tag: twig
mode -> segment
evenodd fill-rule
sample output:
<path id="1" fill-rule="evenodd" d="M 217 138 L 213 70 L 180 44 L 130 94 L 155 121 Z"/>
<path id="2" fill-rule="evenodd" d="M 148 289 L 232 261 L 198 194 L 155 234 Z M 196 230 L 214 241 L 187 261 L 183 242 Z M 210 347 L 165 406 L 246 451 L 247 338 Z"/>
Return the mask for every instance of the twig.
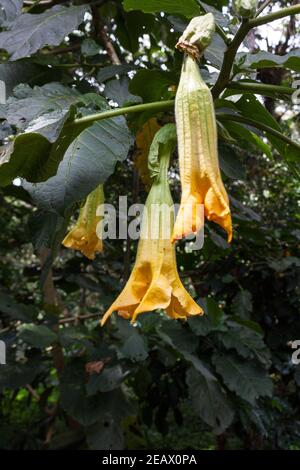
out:
<path id="1" fill-rule="evenodd" d="M 33 397 L 35 400 L 40 401 L 41 398 L 36 391 L 32 388 L 30 384 L 27 384 L 26 387 L 29 392 Z"/>
<path id="2" fill-rule="evenodd" d="M 59 320 L 59 324 L 63 324 L 67 323 L 76 322 L 79 320 L 84 320 L 92 318 L 100 317 L 100 314 L 98 313 L 94 314 L 92 314 L 80 315 L 72 317 L 70 317 Z"/>
<path id="3" fill-rule="evenodd" d="M 258 18 L 256 18 L 249 20 L 244 19 L 241 24 L 240 27 L 232 41 L 228 46 L 224 54 L 224 58 L 219 76 L 212 90 L 213 97 L 217 98 L 227 86 L 229 82 L 232 68 L 237 51 L 250 30 L 256 27 L 276 20 L 288 16 L 300 13 L 300 5 L 294 5 Z"/>
<path id="4" fill-rule="evenodd" d="M 79 43 L 74 44 L 63 48 L 57 48 L 43 52 L 43 54 L 48 55 L 56 55 L 65 53 L 72 52 L 81 48 L 81 44 Z"/>
<path id="5" fill-rule="evenodd" d="M 94 5 L 92 8 L 93 22 L 96 41 L 97 39 L 101 41 L 113 65 L 120 65 L 121 62 L 116 52 L 114 47 L 107 34 L 107 25 L 102 24 L 98 8 Z"/>
<path id="6" fill-rule="evenodd" d="M 258 8 L 256 13 L 255 16 L 255 17 L 259 16 L 262 11 L 273 1 L 271 0 L 267 0 L 261 5 L 262 6 Z"/>

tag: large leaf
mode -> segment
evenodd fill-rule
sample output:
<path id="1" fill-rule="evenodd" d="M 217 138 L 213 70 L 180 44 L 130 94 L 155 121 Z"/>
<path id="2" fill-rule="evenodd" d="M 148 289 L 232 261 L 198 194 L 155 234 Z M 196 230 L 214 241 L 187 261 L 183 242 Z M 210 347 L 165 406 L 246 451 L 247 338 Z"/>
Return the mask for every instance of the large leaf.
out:
<path id="1" fill-rule="evenodd" d="M 24 364 L 18 363 L 12 364 L 8 364 L 4 366 L 1 366 L 0 383 L 0 390 L 5 388 L 14 389 L 25 386 L 26 384 L 30 384 L 41 371 L 43 369 L 43 365 L 40 361 L 32 360 Z"/>
<path id="2" fill-rule="evenodd" d="M 22 326 L 20 329 L 20 334 L 19 336 L 22 340 L 31 345 L 38 348 L 42 348 L 47 347 L 53 344 L 57 339 L 57 335 L 49 328 L 43 325 L 27 324 Z"/>
<path id="3" fill-rule="evenodd" d="M 234 415 L 232 407 L 226 395 L 219 384 L 216 380 L 210 380 L 205 376 L 192 368 L 187 371 L 187 383 L 189 390 L 189 394 L 193 404 L 194 412 L 206 423 L 210 426 L 216 434 L 220 434 L 224 432 L 232 422 Z"/>
<path id="4" fill-rule="evenodd" d="M 106 84 L 104 92 L 105 96 L 115 102 L 117 102 L 119 106 L 123 106 L 127 103 L 137 103 L 142 100 L 138 96 L 132 95 L 129 91 L 129 81 L 127 77 L 122 77 L 119 79 L 111 80 Z"/>
<path id="5" fill-rule="evenodd" d="M 148 357 L 148 347 L 144 336 L 140 334 L 139 330 L 131 325 L 127 321 L 120 318 L 117 318 L 118 333 L 121 337 L 122 343 L 119 350 L 122 356 L 134 362 L 138 362 L 143 361 Z"/>
<path id="6" fill-rule="evenodd" d="M 198 344 L 198 339 L 191 331 L 191 330 L 183 327 L 179 324 L 173 321 L 165 320 L 161 326 L 158 330 L 159 335 L 164 341 L 175 349 L 181 352 L 186 352 L 190 353 L 194 351 Z"/>
<path id="7" fill-rule="evenodd" d="M 260 122 L 282 133 L 282 129 L 278 123 L 274 118 L 267 110 L 259 101 L 255 96 L 250 94 L 245 94 L 247 95 L 242 96 L 235 105 L 244 117 L 250 118 L 258 123 L 258 129 Z M 269 133 L 266 133 L 269 140 L 283 157 L 289 160 L 300 159 L 300 151 L 293 148 L 287 143 L 286 143 L 277 137 L 275 137 Z"/>
<path id="8" fill-rule="evenodd" d="M 272 380 L 267 376 L 266 371 L 261 367 L 252 362 L 242 360 L 232 354 L 220 355 L 222 354 L 215 353 L 212 358 L 213 363 L 215 366 L 218 373 L 220 374 L 228 388 L 233 391 L 239 396 L 253 405 L 258 397 L 262 396 L 272 396 Z"/>
<path id="9" fill-rule="evenodd" d="M 15 126 L 20 129 L 28 129 L 29 124 L 31 128 L 29 131 L 37 133 L 37 129 L 43 129 L 50 121 L 55 123 L 61 119 L 68 112 L 71 105 L 79 101 L 81 96 L 78 92 L 59 83 L 53 82 L 40 87 L 36 85 L 33 89 L 28 85 L 21 85 L 16 88 L 13 96 L 8 99 L 5 105 L 0 105 L 0 110 L 2 117 L 6 118 L 8 123 Z M 41 131 L 40 133 L 46 136 L 50 141 L 54 141 L 57 136 L 53 136 L 46 134 Z M 40 122 L 44 119 L 46 123 Z"/>
<path id="10" fill-rule="evenodd" d="M 89 446 L 92 450 L 122 450 L 124 445 L 123 433 L 120 425 L 114 418 L 106 416 L 87 428 L 86 431 L 87 442 Z"/>
<path id="11" fill-rule="evenodd" d="M 300 72 L 300 48 L 295 49 L 284 55 L 279 55 L 273 54 L 269 52 L 263 51 L 253 54 L 247 54 L 245 60 L 242 64 L 242 68 L 251 68 L 255 69 L 262 68 L 271 68 L 275 66 L 281 66 L 288 69 Z"/>
<path id="12" fill-rule="evenodd" d="M 147 13 L 158 12 L 162 11 L 167 13 L 176 14 L 180 14 L 189 17 L 199 16 L 200 12 L 200 8 L 194 0 L 185 0 L 184 2 L 181 0 L 124 0 L 123 4 L 125 11 L 140 10 Z"/>
<path id="13" fill-rule="evenodd" d="M 171 98 L 174 94 L 168 90 L 171 85 L 176 85 L 176 77 L 173 73 L 157 70 L 152 70 L 140 69 L 131 81 L 129 87 L 129 91 L 134 95 L 141 96 L 144 102 L 158 101 L 162 99 L 166 99 Z"/>
<path id="14" fill-rule="evenodd" d="M 15 86 L 21 83 L 27 83 L 31 85 L 44 83 L 59 78 L 59 73 L 48 67 L 34 64 L 25 60 L 23 60 L 16 62 L 7 62 L 0 65 L 0 80 L 5 81 L 6 89 L 6 95 L 10 96 Z"/>
<path id="15" fill-rule="evenodd" d="M 0 0 L 0 24 L 13 21 L 17 16 L 21 14 L 22 6 L 23 4 L 23 0 Z"/>
<path id="16" fill-rule="evenodd" d="M 234 299 L 233 304 L 233 309 L 236 314 L 242 318 L 247 319 L 249 318 L 251 313 L 253 309 L 252 302 L 252 294 L 248 290 L 242 289 L 237 293 L 237 294 Z"/>
<path id="17" fill-rule="evenodd" d="M 117 162 L 125 159 L 132 143 L 132 138 L 125 121 L 124 117 L 116 117 L 116 118 L 99 121 L 95 123 L 90 127 L 85 130 L 74 140 L 68 148 L 62 161 L 59 165 L 58 170 L 56 175 L 50 178 L 44 183 L 39 183 L 35 185 L 24 182 L 24 187 L 30 194 L 39 207 L 45 210 L 53 210 L 63 215 L 66 209 L 73 205 L 74 203 L 83 199 L 100 184 L 103 184 L 113 172 Z"/>
<path id="18" fill-rule="evenodd" d="M 235 349 L 239 355 L 247 359 L 256 358 L 260 360 L 266 366 L 270 365 L 270 353 L 265 344 L 260 334 L 247 327 L 236 323 L 230 322 L 232 328 L 226 332 L 218 333 L 218 337 L 227 349 Z"/>
<path id="19" fill-rule="evenodd" d="M 8 316 L 13 319 L 20 320 L 23 322 L 28 322 L 32 320 L 36 313 L 35 308 L 31 305 L 26 305 L 16 302 L 9 292 L 1 289 L 0 292 L 0 312 Z"/>
<path id="20" fill-rule="evenodd" d="M 79 364 L 74 363 L 67 366 L 64 370 L 60 386 L 61 396 L 61 404 L 64 410 L 65 410 L 80 423 L 85 426 L 89 426 L 100 420 L 109 419 L 113 418 L 117 423 L 125 416 L 131 412 L 131 407 L 126 398 L 120 389 L 113 390 L 106 393 L 101 393 L 91 396 L 87 396 L 86 391 L 83 374 Z"/>
<path id="21" fill-rule="evenodd" d="M 16 176 L 28 178 L 30 180 L 35 177 L 36 171 L 38 169 L 43 165 L 45 156 L 48 154 L 51 148 L 51 144 L 46 138 L 41 135 L 33 133 L 25 133 L 20 135 L 12 142 L 8 145 L 2 148 L 0 152 L 0 186 L 8 186 Z"/>
<path id="22" fill-rule="evenodd" d="M 129 72 L 138 68 L 139 67 L 133 64 L 123 64 L 121 65 L 113 65 L 101 68 L 98 73 L 97 76 L 97 80 L 101 83 L 116 77 L 116 75 L 122 76 Z"/>
<path id="23" fill-rule="evenodd" d="M 241 180 L 245 180 L 245 169 L 241 163 L 238 159 L 234 150 L 229 145 L 219 144 L 219 154 L 220 166 L 223 172 L 229 177 L 233 179 Z"/>
<path id="24" fill-rule="evenodd" d="M 92 374 L 86 386 L 87 394 L 89 395 L 93 395 L 98 392 L 108 392 L 117 388 L 119 388 L 126 374 L 124 374 L 120 366 L 118 365 L 111 367 L 107 367 L 102 371 L 98 374 Z"/>
<path id="25" fill-rule="evenodd" d="M 66 6 L 57 5 L 40 14 L 33 14 L 25 13 L 19 16 L 12 22 L 8 26 L 9 30 L 0 33 L 0 48 L 6 50 L 10 55 L 10 60 L 17 60 L 31 55 L 46 45 L 58 45 L 62 42 L 66 35 L 73 31 L 82 22 L 85 12 L 89 11 L 88 5 L 65 7 Z"/>

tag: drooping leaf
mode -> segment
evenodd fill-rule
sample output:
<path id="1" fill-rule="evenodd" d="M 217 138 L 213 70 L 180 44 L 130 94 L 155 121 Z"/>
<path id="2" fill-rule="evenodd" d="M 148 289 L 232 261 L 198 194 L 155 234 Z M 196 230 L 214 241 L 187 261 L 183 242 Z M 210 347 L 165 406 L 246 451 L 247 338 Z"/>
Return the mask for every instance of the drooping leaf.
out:
<path id="1" fill-rule="evenodd" d="M 92 57 L 98 54 L 99 54 L 100 48 L 96 41 L 90 38 L 87 38 L 86 40 L 85 38 L 81 45 L 81 53 L 86 56 L 88 57 Z"/>
<path id="2" fill-rule="evenodd" d="M 233 304 L 233 309 L 236 314 L 242 318 L 247 319 L 249 319 L 250 315 L 252 311 L 252 297 L 251 293 L 247 290 L 242 289 L 238 292 L 234 299 Z"/>
<path id="3" fill-rule="evenodd" d="M 111 80 L 106 84 L 104 92 L 105 96 L 110 99 L 116 102 L 119 106 L 123 106 L 127 103 L 137 103 L 141 102 L 141 98 L 135 95 L 132 95 L 129 91 L 129 81 L 127 77 L 122 77 L 119 79 Z"/>
<path id="4" fill-rule="evenodd" d="M 116 163 L 126 158 L 130 146 L 132 142 L 132 137 L 127 127 L 124 117 L 116 117 L 118 118 L 109 119 L 96 122 L 90 127 L 85 130 L 74 140 L 68 148 L 61 163 L 59 165 L 56 175 L 50 178 L 44 183 L 40 183 L 33 185 L 25 182 L 24 187 L 30 194 L 39 207 L 45 210 L 52 210 L 64 214 L 65 209 L 71 207 L 74 203 L 83 199 L 100 184 L 104 183 L 114 170 Z"/>
<path id="5" fill-rule="evenodd" d="M 6 50 L 10 55 L 10 60 L 17 60 L 31 55 L 40 49 L 47 45 L 58 45 L 62 42 L 66 35 L 73 31 L 83 20 L 84 15 L 89 9 L 88 5 L 66 7 L 61 5 L 57 5 L 40 14 L 23 13 L 8 25 L 8 31 L 0 32 L 0 48 Z"/>
<path id="6" fill-rule="evenodd" d="M 107 416 L 93 424 L 86 429 L 87 442 L 89 446 L 92 450 L 122 450 L 124 446 L 124 439 L 122 429 L 119 423 L 110 416 Z"/>
<path id="7" fill-rule="evenodd" d="M 241 68 L 250 68 L 254 69 L 267 68 L 271 68 L 275 66 L 281 66 L 288 69 L 300 72 L 300 48 L 295 49 L 284 55 L 279 55 L 275 54 L 265 51 L 260 51 L 254 54 L 247 54 Z"/>
<path id="8" fill-rule="evenodd" d="M 1 25 L 14 20 L 15 18 L 21 14 L 21 12 L 23 4 L 23 0 L 0 0 L 0 23 Z"/>
<path id="9" fill-rule="evenodd" d="M 100 69 L 97 75 L 97 81 L 101 83 L 111 79 L 118 75 L 119 77 L 124 75 L 133 70 L 137 69 L 139 67 L 132 64 L 122 64 L 120 65 L 112 65 L 104 67 Z"/>
<path id="10" fill-rule="evenodd" d="M 22 325 L 19 336 L 22 340 L 31 345 L 38 348 L 42 348 L 47 347 L 53 344 L 57 339 L 57 335 L 49 328 L 43 325 L 37 325 L 31 324 Z"/>
<path id="11" fill-rule="evenodd" d="M 161 11 L 172 14 L 179 14 L 184 16 L 191 17 L 198 16 L 200 12 L 200 9 L 197 4 L 194 0 L 187 0 L 183 2 L 179 0 L 146 0 L 148 1 L 140 0 L 124 0 L 123 4 L 125 11 L 138 10 L 149 13 L 156 12 L 161 12 Z"/>
<path id="12" fill-rule="evenodd" d="M 268 366 L 270 365 L 270 352 L 266 346 L 262 338 L 261 334 L 243 325 L 240 325 L 236 323 L 230 322 L 231 327 L 228 331 L 217 334 L 219 339 L 224 345 L 228 349 L 235 349 L 239 355 L 246 359 L 257 358 L 263 365 Z"/>
<path id="13" fill-rule="evenodd" d="M 43 166 L 45 156 L 49 153 L 51 146 L 50 142 L 44 136 L 34 133 L 25 133 L 20 135 L 13 141 L 1 149 L 0 154 L 0 186 L 6 186 L 10 184 L 14 178 L 18 176 L 26 178 L 30 180 L 35 177 L 35 172 Z"/>
<path id="14" fill-rule="evenodd" d="M 246 117 L 258 122 L 258 129 L 260 122 L 282 133 L 283 133 L 281 127 L 271 114 L 267 110 L 259 101 L 255 96 L 250 94 L 246 94 L 241 97 L 235 105 L 242 115 Z M 300 160 L 300 151 L 296 149 L 290 145 L 279 138 L 274 136 L 267 132 L 266 134 L 269 140 L 283 157 L 290 161 L 296 160 Z"/>
<path id="15" fill-rule="evenodd" d="M 140 69 L 135 75 L 131 81 L 130 80 L 129 90 L 133 95 L 137 95 L 143 98 L 144 102 L 158 101 L 163 99 L 167 99 L 173 97 L 175 93 L 172 91 L 168 90 L 172 85 L 176 85 L 176 76 L 172 73 L 163 71 L 155 70 L 150 70 Z"/>
<path id="16" fill-rule="evenodd" d="M 266 371 L 261 367 L 252 362 L 239 359 L 236 355 L 230 354 L 222 355 L 218 353 L 215 353 L 212 358 L 213 363 L 215 366 L 218 373 L 220 374 L 228 388 L 233 391 L 239 396 L 253 405 L 258 397 L 262 396 L 271 396 L 273 387 L 271 379 L 267 375 Z"/>
<path id="17" fill-rule="evenodd" d="M 38 122 L 42 119 L 55 122 L 62 118 L 69 110 L 71 105 L 79 101 L 81 96 L 78 92 L 59 83 L 55 82 L 49 83 L 41 87 L 37 86 L 33 88 L 26 84 L 22 84 L 15 89 L 14 96 L 8 98 L 6 104 L 0 106 L 2 116 L 5 117 L 8 123 L 15 126 L 19 129 L 27 129 L 30 123 L 32 128 L 30 132 L 36 132 L 35 128 L 43 128 L 45 124 Z"/>
<path id="18" fill-rule="evenodd" d="M 1 365 L 0 384 L 0 390 L 7 389 L 17 389 L 31 383 L 35 378 L 43 369 L 44 367 L 41 361 L 31 360 L 24 364 L 18 363 L 12 364 L 8 364 L 4 366 Z"/>
<path id="19" fill-rule="evenodd" d="M 209 380 L 203 375 L 191 367 L 187 372 L 187 383 L 189 390 L 189 394 L 193 404 L 194 412 L 206 423 L 210 426 L 216 434 L 221 434 L 229 427 L 232 422 L 234 415 L 231 403 L 217 381 L 213 380 Z"/>
<path id="20" fill-rule="evenodd" d="M 120 347 L 120 352 L 122 356 L 134 362 L 138 362 L 143 361 L 148 357 L 148 347 L 144 337 L 139 333 L 138 329 L 130 325 L 127 321 L 120 318 L 117 318 L 118 333 L 121 337 L 122 343 Z"/>
<path id="21" fill-rule="evenodd" d="M 12 296 L 9 291 L 4 290 L 0 289 L 0 312 L 8 316 L 13 319 L 20 320 L 25 323 L 32 321 L 36 314 L 35 308 L 31 305 L 27 305 L 16 302 Z"/>
<path id="22" fill-rule="evenodd" d="M 198 344 L 198 338 L 192 334 L 191 330 L 184 328 L 179 324 L 175 322 L 171 321 L 164 321 L 158 331 L 158 333 L 165 342 L 170 345 L 175 349 L 181 352 L 186 352 L 190 353 L 194 351 Z"/>
<path id="23" fill-rule="evenodd" d="M 226 51 L 226 46 L 224 42 L 219 35 L 215 33 L 211 42 L 209 46 L 205 49 L 204 54 L 205 58 L 215 67 L 219 69 L 220 69 L 223 61 L 224 55 L 225 49 Z"/>
<path id="24" fill-rule="evenodd" d="M 32 86 L 33 85 L 40 85 L 46 82 L 53 80 L 57 80 L 59 77 L 59 72 L 49 68 L 50 67 L 35 64 L 26 60 L 21 60 L 16 62 L 7 62 L 0 65 L 0 79 L 5 83 L 6 87 L 6 97 L 12 95 L 13 89 L 21 83 L 27 83 Z"/>
<path id="25" fill-rule="evenodd" d="M 221 144 L 219 146 L 219 154 L 220 166 L 223 172 L 229 177 L 233 179 L 244 180 L 245 178 L 245 169 L 241 163 L 237 158 L 233 149 L 227 145 Z"/>
<path id="26" fill-rule="evenodd" d="M 111 367 L 106 367 L 98 374 L 92 374 L 86 386 L 87 393 L 89 396 L 94 394 L 98 392 L 108 392 L 117 388 L 119 388 L 126 374 L 123 373 L 122 368 L 118 365 Z"/>

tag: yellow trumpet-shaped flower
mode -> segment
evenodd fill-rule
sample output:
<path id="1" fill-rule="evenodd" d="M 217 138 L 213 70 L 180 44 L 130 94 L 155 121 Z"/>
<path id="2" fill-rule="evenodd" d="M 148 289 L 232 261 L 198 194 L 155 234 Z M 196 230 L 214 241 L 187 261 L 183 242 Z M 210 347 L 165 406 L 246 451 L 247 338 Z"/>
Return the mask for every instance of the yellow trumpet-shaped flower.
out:
<path id="1" fill-rule="evenodd" d="M 188 40 L 192 36 L 190 30 L 188 35 L 184 33 L 177 47 L 185 52 L 180 81 L 175 99 L 175 109 L 182 194 L 180 206 L 176 221 L 172 240 L 180 239 L 192 233 L 198 232 L 202 227 L 204 222 L 200 214 L 199 206 L 204 204 L 204 214 L 207 219 L 213 221 L 221 226 L 226 230 L 230 242 L 232 238 L 232 225 L 228 197 L 222 181 L 218 158 L 217 137 L 217 129 L 213 101 L 210 90 L 202 79 L 197 61 L 193 55 L 189 55 Z M 200 46 L 199 55 L 208 43 L 208 30 L 213 31 L 214 25 L 212 15 L 208 14 L 203 17 L 200 23 L 200 29 L 195 36 L 199 40 L 204 23 L 205 27 L 206 42 Z M 197 42 L 191 45 L 196 49 Z M 197 28 L 197 21 L 194 26 Z"/>
<path id="2" fill-rule="evenodd" d="M 95 253 L 103 251 L 103 245 L 102 240 L 98 235 L 101 230 L 99 232 L 99 227 L 101 228 L 101 217 L 97 215 L 97 207 L 104 203 L 104 197 L 103 186 L 99 185 L 93 192 L 89 194 L 84 205 L 80 210 L 79 216 L 76 224 L 65 237 L 62 243 L 65 247 L 72 249 L 81 251 L 88 259 L 95 259 Z"/>
<path id="3" fill-rule="evenodd" d="M 134 322 L 139 314 L 163 308 L 169 316 L 174 319 L 203 314 L 202 310 L 185 289 L 181 281 L 177 270 L 175 248 L 170 239 L 174 223 L 173 203 L 167 178 L 169 158 L 171 151 L 170 146 L 163 144 L 160 148 L 160 163 L 157 175 L 156 170 L 152 165 L 152 174 L 156 174 L 146 202 L 142 221 L 140 239 L 138 247 L 135 265 L 128 281 L 121 293 L 102 318 L 101 325 L 105 323 L 109 316 L 115 311 L 120 315 Z M 169 126 L 174 125 L 168 125 L 157 132 L 156 137 Z"/>

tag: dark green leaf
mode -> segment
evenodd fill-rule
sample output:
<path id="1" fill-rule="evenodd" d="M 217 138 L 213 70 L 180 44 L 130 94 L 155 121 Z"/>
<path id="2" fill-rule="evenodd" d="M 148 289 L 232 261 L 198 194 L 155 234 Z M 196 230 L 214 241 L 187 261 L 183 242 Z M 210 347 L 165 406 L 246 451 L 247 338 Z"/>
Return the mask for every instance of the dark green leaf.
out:
<path id="1" fill-rule="evenodd" d="M 165 320 L 162 324 L 158 331 L 159 334 L 164 341 L 175 349 L 181 352 L 193 352 L 196 348 L 198 344 L 198 338 L 188 329 L 181 326 L 180 324 L 173 321 L 169 321 Z"/>
<path id="2" fill-rule="evenodd" d="M 92 396 L 98 392 L 108 392 L 117 388 L 119 388 L 126 374 L 124 374 L 120 366 L 118 365 L 111 367 L 106 367 L 98 374 L 92 374 L 86 386 L 87 394 Z"/>
<path id="3" fill-rule="evenodd" d="M 38 348 L 42 348 L 47 347 L 53 344 L 57 339 L 57 335 L 49 328 L 43 325 L 27 324 L 22 326 L 20 329 L 20 333 L 19 337 L 25 342 L 33 346 Z"/>
<path id="4" fill-rule="evenodd" d="M 10 55 L 10 60 L 16 60 L 31 55 L 46 45 L 58 45 L 62 42 L 66 35 L 73 31 L 83 21 L 84 13 L 90 9 L 87 5 L 66 7 L 57 5 L 40 14 L 33 14 L 25 13 L 17 17 L 13 22 L 9 24 L 9 30 L 0 33 L 0 48 L 7 50 Z"/>
<path id="5" fill-rule="evenodd" d="M 237 356 L 230 354 L 223 355 L 215 353 L 212 359 L 217 371 L 222 377 L 228 388 L 233 391 L 239 396 L 253 405 L 256 399 L 262 396 L 271 396 L 273 388 L 271 379 L 267 375 L 265 370 L 261 367 L 252 362 L 241 360 Z"/>
<path id="6" fill-rule="evenodd" d="M 200 9 L 197 4 L 194 0 L 186 0 L 183 2 L 180 0 L 146 0 L 148 1 L 140 0 L 124 0 L 123 4 L 125 11 L 138 10 L 149 13 L 156 12 L 164 12 L 174 14 L 180 14 L 189 17 L 199 16 L 200 12 Z"/>
<path id="7" fill-rule="evenodd" d="M 251 68 L 255 69 L 264 68 L 271 68 L 275 66 L 281 66 L 288 69 L 300 72 L 300 47 L 299 49 L 295 49 L 284 55 L 277 55 L 269 52 L 263 51 L 258 52 L 254 54 L 247 54 L 242 66 L 244 68 Z"/>
<path id="8" fill-rule="evenodd" d="M 141 102 L 141 98 L 130 93 L 128 88 L 129 86 L 129 79 L 126 77 L 121 77 L 120 79 L 112 80 L 107 83 L 105 87 L 104 93 L 106 97 L 116 102 L 119 106 L 123 106 L 127 103 L 136 103 Z"/>
<path id="9" fill-rule="evenodd" d="M 36 313 L 35 308 L 31 305 L 27 305 L 21 304 L 16 302 L 8 291 L 0 290 L 0 310 L 3 314 L 7 315 L 13 319 L 20 320 L 25 323 L 32 321 L 33 317 Z"/>
<path id="10" fill-rule="evenodd" d="M 176 84 L 176 77 L 173 73 L 155 70 L 148 70 L 142 69 L 137 72 L 131 81 L 129 87 L 129 91 L 134 95 L 141 96 L 144 102 L 158 101 L 160 100 L 169 98 L 173 96 L 171 92 L 167 89 L 172 85 Z"/>
<path id="11" fill-rule="evenodd" d="M 20 15 L 22 10 L 23 0 L 0 0 L 0 24 L 13 21 L 16 17 Z"/>
<path id="12" fill-rule="evenodd" d="M 127 127 L 125 119 L 121 116 L 116 118 L 99 121 L 81 133 L 70 145 L 62 161 L 59 165 L 57 173 L 54 177 L 49 178 L 45 183 L 39 183 L 35 185 L 24 183 L 24 187 L 30 194 L 39 207 L 47 211 L 55 211 L 64 214 L 65 209 L 70 207 L 76 202 L 84 199 L 97 186 L 104 183 L 113 172 L 117 161 L 121 161 L 126 158 L 130 146 L 132 142 L 132 137 Z"/>
<path id="13" fill-rule="evenodd" d="M 5 389 L 7 388 L 12 389 L 16 389 L 25 386 L 26 384 L 30 384 L 41 371 L 44 366 L 36 361 L 29 361 L 25 364 L 9 364 L 5 366 L 1 365 L 0 384 L 0 389 Z"/>
<path id="14" fill-rule="evenodd" d="M 244 319 L 249 319 L 253 308 L 252 305 L 252 294 L 248 291 L 243 289 L 238 292 L 233 301 L 233 309 L 235 313 L 239 316 Z"/>
<path id="15" fill-rule="evenodd" d="M 187 383 L 189 390 L 189 394 L 194 408 L 194 412 L 206 423 L 210 426 L 216 434 L 221 434 L 229 427 L 233 420 L 234 414 L 231 404 L 217 381 L 213 380 L 209 380 L 203 375 L 192 368 L 187 371 Z"/>
<path id="16" fill-rule="evenodd" d="M 244 180 L 245 178 L 245 169 L 240 162 L 236 157 L 234 150 L 227 145 L 221 144 L 219 146 L 219 152 L 220 166 L 223 172 L 229 177 L 233 179 Z"/>
<path id="17" fill-rule="evenodd" d="M 99 54 L 100 49 L 101 49 L 99 45 L 96 42 L 96 41 L 90 38 L 88 38 L 83 41 L 81 45 L 81 53 L 86 56 L 89 57 L 95 56 L 95 55 Z"/>
<path id="18" fill-rule="evenodd" d="M 119 423 L 115 421 L 112 417 L 108 416 L 100 420 L 95 423 L 86 429 L 87 442 L 89 446 L 92 450 L 122 450 L 124 446 L 124 442 L 122 429 Z"/>
<path id="19" fill-rule="evenodd" d="M 137 69 L 138 67 L 133 64 L 123 64 L 121 65 L 113 65 L 101 68 L 98 73 L 97 76 L 97 81 L 101 83 L 111 79 L 118 75 L 119 77 L 126 74 L 131 71 Z"/>

